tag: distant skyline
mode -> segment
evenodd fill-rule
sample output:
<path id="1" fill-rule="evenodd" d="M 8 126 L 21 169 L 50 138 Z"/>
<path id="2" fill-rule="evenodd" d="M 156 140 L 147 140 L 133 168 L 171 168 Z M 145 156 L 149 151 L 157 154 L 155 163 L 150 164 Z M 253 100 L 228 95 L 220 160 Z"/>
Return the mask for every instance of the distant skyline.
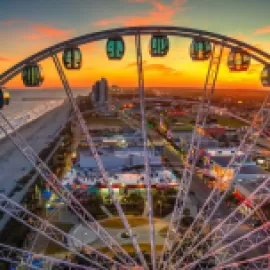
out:
<path id="1" fill-rule="evenodd" d="M 201 29 L 228 35 L 256 46 L 270 53 L 270 23 L 269 19 L 270 1 L 266 0 L 145 0 L 53 0 L 41 0 L 0 0 L 0 31 L 1 35 L 0 48 L 0 73 L 30 55 L 47 47 L 73 37 L 88 33 L 124 26 L 153 25 L 167 25 L 182 26 Z M 191 62 L 189 55 L 189 49 L 190 39 L 170 37 L 171 47 L 168 56 L 164 58 L 150 58 L 148 50 L 149 37 L 143 37 L 143 53 L 145 76 L 145 85 L 153 87 L 179 87 L 183 86 L 194 87 L 202 87 L 207 69 L 207 62 L 201 63 Z M 125 87 L 137 87 L 137 76 L 135 62 L 134 38 L 129 37 L 125 39 L 127 51 L 122 61 L 118 62 L 107 60 L 105 49 L 105 41 L 92 43 L 81 47 L 83 54 L 83 68 L 79 71 L 67 72 L 71 86 L 78 87 L 89 87 L 101 77 L 106 77 L 110 84 L 116 84 Z M 226 65 L 226 57 L 228 52 L 226 49 L 219 76 L 217 87 L 228 88 L 262 88 L 260 82 L 260 73 L 263 66 L 253 61 L 248 71 L 241 73 L 230 73 Z M 51 59 L 41 62 L 45 75 L 44 87 L 60 87 L 61 85 Z M 19 75 L 5 86 L 19 89 L 24 86 Z"/>

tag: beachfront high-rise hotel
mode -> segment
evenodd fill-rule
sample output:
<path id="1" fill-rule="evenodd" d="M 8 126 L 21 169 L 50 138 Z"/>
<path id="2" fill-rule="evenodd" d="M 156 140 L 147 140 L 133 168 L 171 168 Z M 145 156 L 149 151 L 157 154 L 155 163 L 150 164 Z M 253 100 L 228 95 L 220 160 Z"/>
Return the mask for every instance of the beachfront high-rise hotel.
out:
<path id="1" fill-rule="evenodd" d="M 96 107 L 104 107 L 105 111 L 106 110 L 108 109 L 109 97 L 109 88 L 107 80 L 104 78 L 102 78 L 98 81 L 92 86 L 91 99 L 93 103 Z"/>

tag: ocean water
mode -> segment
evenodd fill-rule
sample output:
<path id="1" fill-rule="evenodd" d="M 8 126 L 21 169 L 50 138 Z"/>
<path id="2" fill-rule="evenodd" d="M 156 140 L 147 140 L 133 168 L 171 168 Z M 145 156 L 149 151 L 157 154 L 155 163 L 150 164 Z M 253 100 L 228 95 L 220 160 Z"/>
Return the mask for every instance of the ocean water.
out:
<path id="1" fill-rule="evenodd" d="M 47 112 L 61 105 L 67 98 L 66 94 L 63 90 L 59 89 L 39 90 L 21 90 L 9 90 L 10 94 L 10 105 L 3 109 L 3 113 L 7 118 L 15 129 L 16 129 L 40 117 Z M 75 97 L 79 95 L 86 96 L 84 95 L 89 95 L 90 90 L 85 88 L 86 89 L 77 89 L 73 91 Z M 0 124 L 7 128 L 8 133 L 12 130 L 0 119 Z M 0 139 L 6 135 L 0 130 Z"/>

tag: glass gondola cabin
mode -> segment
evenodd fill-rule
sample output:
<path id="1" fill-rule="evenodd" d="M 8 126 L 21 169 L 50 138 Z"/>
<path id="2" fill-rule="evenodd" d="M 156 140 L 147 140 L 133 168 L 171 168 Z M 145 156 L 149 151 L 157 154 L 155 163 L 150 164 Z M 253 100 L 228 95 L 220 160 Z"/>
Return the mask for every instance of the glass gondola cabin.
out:
<path id="1" fill-rule="evenodd" d="M 249 67 L 251 59 L 249 55 L 246 53 L 240 50 L 231 50 L 231 51 L 228 57 L 228 61 L 227 63 L 230 70 L 231 71 L 247 71 Z"/>
<path id="2" fill-rule="evenodd" d="M 43 82 L 44 78 L 42 69 L 40 65 L 38 64 L 29 64 L 24 67 L 22 73 L 22 78 L 23 82 L 26 87 L 36 87 L 40 86 Z"/>
<path id="3" fill-rule="evenodd" d="M 169 50 L 169 40 L 167 36 L 162 34 L 153 34 L 150 41 L 150 47 L 149 45 L 150 55 L 153 57 L 163 57 L 167 55 Z"/>
<path id="4" fill-rule="evenodd" d="M 191 44 L 190 47 L 190 56 L 192 60 L 197 61 L 201 61 L 208 60 L 210 56 L 212 51 L 212 47 L 210 42 L 206 40 L 204 40 L 194 39 Z"/>
<path id="5" fill-rule="evenodd" d="M 107 56 L 109 60 L 121 60 L 124 55 L 125 51 L 125 46 L 123 38 L 120 36 L 114 36 L 116 37 L 111 37 L 107 40 L 106 49 Z"/>
<path id="6" fill-rule="evenodd" d="M 71 48 L 66 48 L 63 53 L 62 58 L 63 63 L 66 69 L 71 70 L 77 70 L 81 68 L 82 64 L 82 55 L 81 50 L 77 47 L 73 47 Z"/>
<path id="7" fill-rule="evenodd" d="M 10 101 L 10 96 L 9 92 L 6 91 L 0 88 L 0 109 L 3 109 L 4 107 L 9 105 Z"/>
<path id="8" fill-rule="evenodd" d="M 4 105 L 7 106 L 10 104 L 10 95 L 8 91 L 4 91 L 3 95 L 4 99 Z"/>
<path id="9" fill-rule="evenodd" d="M 263 86 L 266 87 L 270 87 L 270 64 L 269 66 L 265 66 L 261 73 L 261 81 Z"/>

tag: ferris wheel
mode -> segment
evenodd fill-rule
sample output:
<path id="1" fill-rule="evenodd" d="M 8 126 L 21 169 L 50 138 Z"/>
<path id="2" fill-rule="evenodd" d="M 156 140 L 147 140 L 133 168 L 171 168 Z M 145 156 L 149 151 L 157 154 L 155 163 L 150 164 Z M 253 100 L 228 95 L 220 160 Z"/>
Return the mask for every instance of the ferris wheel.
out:
<path id="1" fill-rule="evenodd" d="M 42 258 L 50 267 L 62 265 L 75 269 L 264 269 L 270 269 L 269 250 L 259 256 L 243 260 L 243 256 L 261 246 L 270 245 L 270 223 L 260 209 L 270 198 L 270 182 L 268 177 L 239 205 L 230 211 L 227 216 L 216 223 L 214 221 L 222 203 L 232 187 L 234 180 L 223 191 L 217 187 L 222 184 L 224 175 L 217 180 L 217 184 L 212 190 L 190 226 L 180 234 L 180 228 L 199 154 L 201 139 L 198 130 L 206 125 L 214 93 L 223 53 L 225 47 L 231 49 L 226 63 L 231 72 L 242 72 L 248 70 L 252 59 L 264 65 L 261 75 L 262 86 L 270 87 L 270 55 L 251 45 L 223 35 L 195 29 L 169 26 L 145 26 L 113 29 L 89 34 L 68 40 L 47 48 L 18 63 L 0 75 L 0 115 L 3 122 L 0 128 L 36 170 L 51 189 L 77 216 L 82 224 L 93 232 L 97 237 L 111 252 L 110 256 L 65 232 L 34 214 L 0 192 L 0 210 L 4 212 L 34 231 L 63 247 L 83 260 L 83 264 L 58 259 L 0 243 L 0 259 L 37 269 L 42 269 L 31 264 L 33 257 Z M 118 198 L 113 189 L 101 158 L 71 89 L 64 70 L 80 70 L 83 56 L 80 46 L 84 44 L 107 39 L 105 51 L 109 60 L 122 60 L 127 49 L 124 40 L 124 36 L 134 36 L 135 40 L 141 120 L 140 125 L 144 146 L 145 183 L 147 191 L 147 204 L 148 208 L 150 256 L 145 256 L 140 247 L 139 240 L 130 225 Z M 4 85 L 20 72 L 25 87 L 40 87 L 44 80 L 44 74 L 40 62 L 51 57 L 60 78 L 72 108 L 92 154 L 96 161 L 104 182 L 107 186 L 114 205 L 135 250 L 135 254 L 128 253 L 118 241 L 89 213 L 69 190 L 62 185 L 61 181 L 13 126 L 4 114 L 4 108 L 9 105 L 10 96 Z M 168 37 L 173 36 L 191 39 L 190 56 L 193 61 L 205 61 L 209 62 L 202 94 L 198 108 L 197 115 L 187 156 L 187 162 L 178 165 L 184 166 L 174 207 L 162 250 L 157 253 L 156 246 L 156 233 L 154 223 L 151 170 L 147 143 L 149 135 L 145 110 L 143 58 L 141 44 L 141 36 L 150 36 L 149 49 L 151 57 L 165 57 L 172 45 Z M 249 156 L 268 123 L 270 111 L 270 93 L 267 92 L 265 99 L 246 132 L 226 169 L 234 168 L 235 174 L 234 179 Z M 257 212 L 262 220 L 262 225 L 228 242 L 241 225 L 245 224 Z M 248 202 L 252 206 L 248 214 L 243 215 L 240 208 Z M 127 124 L 133 123 L 129 117 L 118 113 Z M 244 153 L 244 159 L 240 163 L 236 154 L 240 151 Z M 62 64 L 58 57 L 62 52 Z M 213 224 L 210 229 L 208 224 Z"/>

